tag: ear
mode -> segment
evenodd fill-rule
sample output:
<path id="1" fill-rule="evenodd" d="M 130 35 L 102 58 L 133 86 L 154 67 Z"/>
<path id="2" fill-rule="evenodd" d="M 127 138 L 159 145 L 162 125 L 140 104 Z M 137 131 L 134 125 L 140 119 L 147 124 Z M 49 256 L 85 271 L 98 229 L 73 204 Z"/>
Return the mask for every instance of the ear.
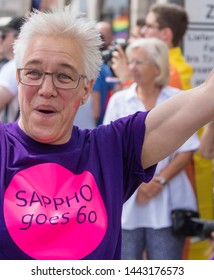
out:
<path id="1" fill-rule="evenodd" d="M 81 104 L 84 104 L 87 100 L 92 90 L 93 84 L 94 84 L 94 80 L 85 80 L 84 84 L 85 82 L 85 84 L 83 88 L 83 91 Z"/>
<path id="2" fill-rule="evenodd" d="M 166 27 L 162 29 L 161 30 L 161 39 L 167 44 L 169 48 L 173 47 L 172 43 L 173 37 L 173 33 L 171 29 L 172 28 Z"/>
<path id="3" fill-rule="evenodd" d="M 16 70 L 16 78 L 18 85 L 20 83 L 19 81 L 18 74 L 19 76 L 18 71 L 18 70 Z"/>

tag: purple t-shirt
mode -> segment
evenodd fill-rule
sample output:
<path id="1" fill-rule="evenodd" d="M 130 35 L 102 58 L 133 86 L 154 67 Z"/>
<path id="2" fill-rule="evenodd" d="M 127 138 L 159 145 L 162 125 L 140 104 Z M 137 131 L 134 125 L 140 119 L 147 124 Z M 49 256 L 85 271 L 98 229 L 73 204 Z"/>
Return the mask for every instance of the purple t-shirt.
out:
<path id="1" fill-rule="evenodd" d="M 146 113 L 136 113 L 135 115 L 118 120 L 106 126 L 100 126 L 93 130 L 81 130 L 74 126 L 70 141 L 62 145 L 52 145 L 39 143 L 30 138 L 19 128 L 17 123 L 0 125 L 0 166 L 1 170 L 0 187 L 0 259 L 38 259 L 42 260 L 63 259 L 120 259 L 121 243 L 121 213 L 123 203 L 134 191 L 142 181 L 148 182 L 154 174 L 155 166 L 143 171 L 140 159 L 141 149 L 144 138 Z"/>

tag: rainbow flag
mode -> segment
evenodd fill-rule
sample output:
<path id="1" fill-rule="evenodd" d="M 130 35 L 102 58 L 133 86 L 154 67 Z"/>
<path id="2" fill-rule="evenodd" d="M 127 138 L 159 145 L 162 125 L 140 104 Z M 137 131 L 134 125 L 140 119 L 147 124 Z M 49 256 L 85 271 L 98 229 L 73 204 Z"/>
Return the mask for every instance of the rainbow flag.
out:
<path id="1" fill-rule="evenodd" d="M 119 16 L 114 18 L 112 22 L 112 28 L 114 33 L 114 37 L 117 38 L 122 38 L 127 39 L 128 37 L 129 24 L 129 20 L 128 15 L 121 15 Z"/>

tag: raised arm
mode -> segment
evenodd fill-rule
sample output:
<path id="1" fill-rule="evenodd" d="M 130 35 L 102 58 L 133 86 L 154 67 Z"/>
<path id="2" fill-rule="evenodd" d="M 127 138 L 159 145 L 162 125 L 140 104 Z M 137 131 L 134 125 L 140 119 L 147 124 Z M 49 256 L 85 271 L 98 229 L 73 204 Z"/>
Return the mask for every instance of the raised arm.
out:
<path id="1" fill-rule="evenodd" d="M 125 52 L 119 44 L 117 47 L 117 51 L 114 51 L 112 54 L 112 58 L 111 63 L 112 61 L 112 66 L 111 66 L 117 78 L 118 77 L 122 81 L 130 79 L 130 73 L 128 68 L 127 59 Z"/>
<path id="2" fill-rule="evenodd" d="M 160 105 L 150 111 L 146 119 L 146 131 L 144 143 L 142 149 L 142 164 L 144 168 L 146 168 L 160 161 L 179 147 L 196 131 L 210 121 L 214 120 L 214 72 L 213 70 L 207 81 L 199 87 L 180 93 L 176 96 L 169 99 Z"/>

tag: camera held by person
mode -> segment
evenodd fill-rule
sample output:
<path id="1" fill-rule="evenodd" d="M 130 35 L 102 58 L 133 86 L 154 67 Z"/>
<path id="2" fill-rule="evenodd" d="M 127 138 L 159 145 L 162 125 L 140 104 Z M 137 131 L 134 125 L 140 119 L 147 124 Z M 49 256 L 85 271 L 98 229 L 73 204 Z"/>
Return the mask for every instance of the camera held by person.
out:
<path id="1" fill-rule="evenodd" d="M 197 218 L 192 218 L 191 221 L 192 221 L 195 232 L 195 235 L 204 239 L 207 238 L 212 238 L 211 235 L 211 234 L 214 230 L 214 221 L 210 220 L 205 220 Z"/>
<path id="2" fill-rule="evenodd" d="M 102 58 L 104 63 L 107 64 L 108 64 L 110 60 L 111 62 L 112 54 L 115 51 L 117 51 L 117 45 L 120 45 L 123 49 L 124 50 L 126 49 L 127 45 L 127 43 L 125 39 L 123 38 L 118 38 L 114 40 L 113 41 L 111 47 L 109 47 L 109 48 L 102 51 Z"/>
<path id="3" fill-rule="evenodd" d="M 172 220 L 172 225 L 173 231 L 176 235 L 189 236 L 194 236 L 198 237 L 202 239 L 212 239 L 211 233 L 214 231 L 214 221 L 212 220 L 208 220 L 200 219 L 199 216 L 198 212 L 189 210 L 181 209 L 174 209 L 171 214 Z"/>

